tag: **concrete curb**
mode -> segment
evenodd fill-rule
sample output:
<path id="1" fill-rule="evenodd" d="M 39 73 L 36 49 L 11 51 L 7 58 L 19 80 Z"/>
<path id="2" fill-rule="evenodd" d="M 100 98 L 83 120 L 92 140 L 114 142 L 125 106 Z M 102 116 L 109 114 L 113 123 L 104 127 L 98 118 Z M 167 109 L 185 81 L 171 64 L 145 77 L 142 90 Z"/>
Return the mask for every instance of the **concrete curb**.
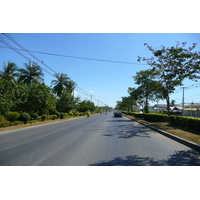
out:
<path id="1" fill-rule="evenodd" d="M 147 124 L 143 122 L 141 122 L 131 118 L 127 115 L 126 116 L 126 117 L 143 125 L 149 127 L 149 128 L 154 130 L 155 131 L 159 132 L 160 134 L 165 135 L 165 136 L 170 138 L 176 141 L 189 147 L 199 152 L 200 152 L 200 145 L 194 143 L 190 141 L 188 141 L 184 139 L 174 135 L 162 130 L 158 129 Z"/>

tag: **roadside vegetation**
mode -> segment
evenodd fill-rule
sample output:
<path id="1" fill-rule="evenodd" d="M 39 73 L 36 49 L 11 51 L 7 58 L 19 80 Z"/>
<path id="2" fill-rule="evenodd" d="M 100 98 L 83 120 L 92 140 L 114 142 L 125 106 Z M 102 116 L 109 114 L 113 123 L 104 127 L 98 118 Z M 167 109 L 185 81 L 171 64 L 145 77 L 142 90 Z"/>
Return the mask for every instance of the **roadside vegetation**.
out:
<path id="1" fill-rule="evenodd" d="M 162 46 L 158 49 L 155 49 L 146 43 L 144 44 L 152 54 L 152 57 L 148 58 L 138 56 L 138 62 L 142 61 L 146 61 L 150 68 L 146 70 L 138 71 L 134 77 L 133 75 L 134 83 L 139 86 L 137 88 L 129 87 L 128 92 L 129 96 L 122 97 L 121 101 L 117 101 L 116 109 L 121 110 L 132 118 L 149 124 L 155 127 L 196 143 L 200 145 L 200 118 L 189 117 L 181 116 L 181 113 L 175 112 L 177 113 L 170 112 L 170 106 L 174 105 L 174 100 L 170 100 L 169 96 L 175 91 L 175 87 L 183 85 L 184 79 L 189 79 L 197 82 L 200 77 L 200 51 L 194 51 L 197 45 L 195 42 L 191 47 L 186 47 L 186 42 L 181 43 L 177 42 L 176 46 L 168 47 Z M 166 100 L 166 110 L 159 113 L 149 111 L 149 101 L 158 102 L 158 100 Z M 138 109 L 142 107 L 142 110 Z"/>
<path id="2" fill-rule="evenodd" d="M 65 119 L 70 118 L 76 116 L 81 116 L 85 115 L 86 111 L 90 110 L 91 113 L 95 113 L 108 108 L 104 107 L 98 107 L 94 105 L 94 103 L 86 99 L 82 100 L 78 97 L 74 97 L 74 91 L 76 83 L 69 78 L 66 74 L 61 73 L 55 74 L 55 78 L 52 82 L 52 85 L 50 87 L 45 84 L 43 77 L 44 75 L 41 68 L 37 63 L 33 62 L 29 62 L 24 64 L 24 68 L 18 68 L 15 63 L 11 62 L 3 63 L 3 67 L 0 71 L 0 128 L 3 127 L 14 126 L 31 123 L 31 124 L 41 122 L 48 120 L 52 120 Z"/>
<path id="3" fill-rule="evenodd" d="M 140 121 L 158 129 L 162 130 L 179 137 L 192 142 L 200 145 L 200 118 L 187 117 L 177 116 L 169 116 L 165 114 L 158 114 L 154 113 L 148 114 L 143 114 L 132 112 L 123 112 L 125 115 L 134 120 L 139 121 Z"/>
<path id="4" fill-rule="evenodd" d="M 150 68 L 150 69 L 138 71 L 134 77 L 133 75 L 134 83 L 139 86 L 136 88 L 129 87 L 128 90 L 129 96 L 123 97 L 121 101 L 117 101 L 116 109 L 130 111 L 132 112 L 134 106 L 143 107 L 143 112 L 148 114 L 149 110 L 149 101 L 153 101 L 157 102 L 159 100 L 166 100 L 166 105 L 167 114 L 170 115 L 170 105 L 171 101 L 169 96 L 175 91 L 175 87 L 183 85 L 183 80 L 188 79 L 198 82 L 197 81 L 200 77 L 200 51 L 194 51 L 197 45 L 195 42 L 191 47 L 186 47 L 186 42 L 181 43 L 177 42 L 176 46 L 169 47 L 161 46 L 160 49 L 155 49 L 146 43 L 144 44 L 147 48 L 152 54 L 152 57 L 148 58 L 138 56 L 138 61 L 146 61 Z"/>

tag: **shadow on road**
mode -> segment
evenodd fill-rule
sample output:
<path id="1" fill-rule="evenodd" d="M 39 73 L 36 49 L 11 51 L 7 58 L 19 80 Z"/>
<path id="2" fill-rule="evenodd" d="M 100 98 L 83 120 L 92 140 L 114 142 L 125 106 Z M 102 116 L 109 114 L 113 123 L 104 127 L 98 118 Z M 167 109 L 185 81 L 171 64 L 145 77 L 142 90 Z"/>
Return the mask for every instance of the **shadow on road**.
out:
<path id="1" fill-rule="evenodd" d="M 117 157 L 112 160 L 108 161 L 101 161 L 97 163 L 92 164 L 89 166 L 200 166 L 200 159 L 197 158 L 197 156 L 199 156 L 198 152 L 191 150 L 187 151 L 177 151 L 166 160 L 155 160 L 149 157 L 140 157 L 136 155 L 130 156 L 126 156 L 125 158 Z"/>
<path id="2" fill-rule="evenodd" d="M 149 129 L 145 127 L 141 128 L 142 127 L 133 126 L 132 124 L 128 125 L 127 124 L 125 125 L 118 125 L 116 126 L 112 129 L 105 130 L 105 133 L 101 135 L 103 136 L 107 136 L 109 137 L 114 136 L 114 137 L 118 136 L 119 139 L 128 139 L 136 137 L 141 137 L 150 138 Z"/>
<path id="3" fill-rule="evenodd" d="M 107 120 L 107 122 L 134 122 L 130 120 L 125 120 L 121 118 L 115 118 L 111 120 Z"/>

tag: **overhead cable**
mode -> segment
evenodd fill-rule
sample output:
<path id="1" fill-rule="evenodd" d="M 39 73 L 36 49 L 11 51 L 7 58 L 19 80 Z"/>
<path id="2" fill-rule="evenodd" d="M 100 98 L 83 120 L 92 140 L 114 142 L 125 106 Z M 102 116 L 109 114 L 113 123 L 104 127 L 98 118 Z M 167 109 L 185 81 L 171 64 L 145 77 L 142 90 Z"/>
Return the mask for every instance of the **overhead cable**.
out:
<path id="1" fill-rule="evenodd" d="M 16 49 L 22 51 L 23 51 L 36 53 L 49 55 L 54 56 L 65 57 L 77 59 L 81 59 L 94 61 L 105 62 L 113 63 L 122 64 L 137 65 L 146 65 L 146 66 L 149 64 L 135 63 L 130 62 L 118 61 L 109 60 L 99 59 L 92 58 L 82 57 L 74 56 L 64 55 L 52 53 L 43 52 L 37 51 L 28 50 Z M 2 48 L 6 48 L 1 46 L 0 46 Z"/>
<path id="2" fill-rule="evenodd" d="M 53 69 L 48 66 L 42 61 L 29 52 L 27 49 L 20 44 L 13 38 L 8 34 L 3 33 L 4 37 L 5 36 L 18 46 L 24 51 L 25 51 L 31 56 L 44 65 L 49 69 L 55 73 L 56 75 L 56 73 Z"/>
<path id="3" fill-rule="evenodd" d="M 7 47 L 13 50 L 20 55 L 29 61 L 31 61 L 31 59 L 30 59 L 26 56 L 17 50 L 11 45 L 4 40 L 2 39 L 0 39 L 0 43 L 1 42 L 7 46 L 9 46 Z M 55 76 L 43 68 L 42 67 L 40 68 L 49 74 L 53 76 Z"/>

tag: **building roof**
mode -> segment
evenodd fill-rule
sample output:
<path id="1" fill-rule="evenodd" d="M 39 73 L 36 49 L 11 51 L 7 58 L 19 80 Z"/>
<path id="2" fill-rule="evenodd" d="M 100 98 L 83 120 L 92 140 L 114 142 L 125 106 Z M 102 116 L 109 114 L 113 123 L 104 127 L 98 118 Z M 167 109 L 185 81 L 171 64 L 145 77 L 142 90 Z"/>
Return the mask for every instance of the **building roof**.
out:
<path id="1" fill-rule="evenodd" d="M 200 103 L 192 103 L 192 104 L 185 106 L 185 108 L 200 108 Z"/>

